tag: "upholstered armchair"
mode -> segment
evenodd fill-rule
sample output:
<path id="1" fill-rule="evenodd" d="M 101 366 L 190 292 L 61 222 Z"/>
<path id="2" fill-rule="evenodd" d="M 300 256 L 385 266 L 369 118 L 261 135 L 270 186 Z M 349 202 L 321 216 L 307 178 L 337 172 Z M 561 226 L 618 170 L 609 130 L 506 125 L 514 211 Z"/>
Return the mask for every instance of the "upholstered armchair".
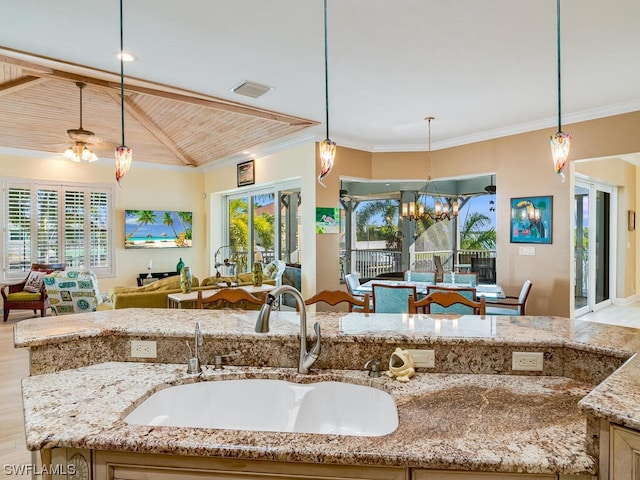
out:
<path id="1" fill-rule="evenodd" d="M 65 269 L 65 264 L 60 263 L 54 264 L 38 264 L 34 263 L 31 270 L 23 282 L 12 284 L 5 284 L 0 287 L 0 293 L 3 299 L 3 319 L 5 323 L 8 319 L 10 310 L 33 310 L 35 314 L 39 310 L 43 318 L 49 305 L 49 298 L 44 284 L 43 277 L 48 273 L 55 271 L 60 271 Z"/>

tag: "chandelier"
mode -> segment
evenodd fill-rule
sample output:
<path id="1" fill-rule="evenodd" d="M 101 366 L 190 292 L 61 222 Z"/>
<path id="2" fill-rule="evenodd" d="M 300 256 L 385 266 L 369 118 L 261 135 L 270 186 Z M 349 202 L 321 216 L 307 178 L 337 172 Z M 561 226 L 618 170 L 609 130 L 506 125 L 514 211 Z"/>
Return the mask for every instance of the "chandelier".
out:
<path id="1" fill-rule="evenodd" d="M 448 202 L 441 202 L 441 196 L 437 190 L 435 183 L 432 182 L 434 193 L 430 195 L 436 198 L 434 211 L 426 210 L 423 203 L 419 201 L 420 191 L 416 192 L 415 201 L 402 202 L 401 209 L 401 218 L 408 220 L 419 220 L 429 218 L 436 222 L 445 220 L 449 220 L 453 217 L 457 217 L 459 213 L 459 207 L 457 199 L 453 199 L 451 207 Z M 424 196 L 429 195 L 429 182 L 431 182 L 431 177 L 430 173 L 431 167 L 431 122 L 435 118 L 430 116 L 425 118 L 428 123 L 428 171 L 425 186 Z"/>

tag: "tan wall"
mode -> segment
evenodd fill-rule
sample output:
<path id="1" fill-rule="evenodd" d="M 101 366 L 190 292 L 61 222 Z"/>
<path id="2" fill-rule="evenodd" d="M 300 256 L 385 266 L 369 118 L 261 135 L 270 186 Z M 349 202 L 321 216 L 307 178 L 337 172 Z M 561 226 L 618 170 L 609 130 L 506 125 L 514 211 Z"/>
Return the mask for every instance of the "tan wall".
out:
<path id="1" fill-rule="evenodd" d="M 547 129 L 432 152 L 431 174 L 434 179 L 468 175 L 496 173 L 497 199 L 496 223 L 498 260 L 497 265 L 497 279 L 509 294 L 517 294 L 526 278 L 534 284 L 528 306 L 528 313 L 539 315 L 549 314 L 572 317 L 573 305 L 572 279 L 573 243 L 571 208 L 573 185 L 571 180 L 572 164 L 566 169 L 567 180 L 563 183 L 553 169 L 549 148 L 549 138 L 556 129 Z M 564 126 L 563 130 L 573 135 L 571 160 L 640 152 L 640 111 L 608 118 Z M 553 243 L 549 245 L 534 245 L 535 256 L 520 255 L 520 244 L 510 244 L 510 199 L 515 197 L 551 195 L 554 201 Z M 427 171 L 426 152 L 396 153 L 371 153 L 370 179 L 383 180 L 425 178 Z M 362 159 L 367 156 L 357 156 L 339 147 L 333 174 L 367 178 L 367 166 L 353 161 L 352 157 Z M 330 271 L 326 276 L 317 275 L 317 289 L 332 288 L 336 279 Z M 339 188 L 338 178 L 329 187 L 337 197 Z M 635 262 L 629 267 L 634 273 L 624 274 L 623 278 L 635 278 Z M 331 247 L 331 256 L 338 252 L 336 245 Z"/>
<path id="2" fill-rule="evenodd" d="M 316 253 L 317 249 L 315 236 L 316 177 L 309 174 L 314 171 L 315 153 L 315 144 L 311 141 L 273 154 L 255 159 L 255 174 L 256 186 L 246 187 L 244 191 L 261 186 L 272 185 L 277 182 L 290 181 L 299 183 L 302 197 L 302 214 L 301 218 L 302 244 L 302 291 L 303 295 L 310 296 L 314 294 L 316 289 Z M 210 216 L 209 232 L 212 252 L 210 262 L 214 261 L 213 255 L 218 247 L 224 244 L 223 233 L 223 195 L 232 192 L 240 192 L 244 189 L 237 189 L 236 164 L 214 169 L 204 174 L 204 187 L 209 199 L 207 211 Z M 210 264 L 210 270 L 214 272 L 214 267 Z"/>
<path id="3" fill-rule="evenodd" d="M 100 291 L 107 292 L 113 285 L 135 286 L 137 274 L 146 272 L 149 259 L 153 261 L 153 271 L 174 271 L 180 257 L 191 267 L 194 275 L 201 277 L 208 273 L 208 251 L 204 211 L 203 188 L 203 177 L 201 173 L 184 169 L 171 170 L 146 167 L 135 163 L 135 151 L 134 162 L 129 173 L 122 180 L 122 187 L 116 184 L 114 174 L 114 165 L 100 162 L 89 164 L 78 164 L 53 157 L 29 157 L 0 154 L 0 170 L 2 177 L 36 179 L 51 181 L 114 185 L 115 205 L 115 235 L 116 277 L 99 278 Z M 164 210 L 193 211 L 193 248 L 174 248 L 159 250 L 124 249 L 124 209 Z"/>
<path id="4" fill-rule="evenodd" d="M 336 156 L 334 167 L 330 174 L 323 179 L 326 188 L 316 182 L 317 207 L 339 208 L 340 177 L 354 177 L 366 179 L 371 178 L 372 163 L 371 158 L 371 153 L 352 149 L 339 147 Z M 339 249 L 340 245 L 340 234 L 334 233 L 328 234 L 315 234 L 316 241 L 317 291 L 324 290 L 341 290 L 340 281 Z M 316 152 L 316 175 L 320 172 L 319 152 Z"/>
<path id="5" fill-rule="evenodd" d="M 567 181 L 563 183 L 553 170 L 547 141 L 556 129 L 548 129 L 433 152 L 433 178 L 495 173 L 497 190 L 498 280 L 510 294 L 516 294 L 526 278 L 534 283 L 528 313 L 571 316 L 573 308 L 572 277 L 572 220 L 570 215 L 573 187 L 570 173 L 575 168 L 572 162 L 567 169 Z M 124 250 L 122 241 L 117 243 L 117 278 L 100 280 L 102 290 L 117 284 L 133 284 L 136 274 L 145 271 L 148 260 L 153 260 L 154 270 L 172 270 L 180 255 L 199 277 L 213 272 L 211 252 L 221 245 L 221 198 L 224 193 L 236 190 L 236 166 L 232 165 L 207 172 L 159 169 L 137 165 L 135 161 L 132 169 L 116 192 L 116 239 L 124 236 L 123 209 L 157 209 L 190 210 L 194 211 L 194 248 L 185 250 L 155 251 Z M 426 172 L 426 153 L 371 153 L 338 147 L 335 170 L 325 179 L 326 189 L 316 183 L 320 163 L 312 141 L 256 160 L 256 185 L 267 185 L 288 179 L 298 179 L 301 185 L 303 212 L 302 222 L 304 258 L 302 277 L 304 296 L 322 289 L 338 289 L 338 268 L 339 234 L 315 234 L 315 206 L 338 207 L 340 177 L 383 179 L 424 179 Z M 640 152 L 640 111 L 628 114 L 565 126 L 564 130 L 573 135 L 571 159 L 582 159 Z M 553 241 L 552 245 L 535 245 L 536 256 L 519 255 L 519 244 L 510 244 L 510 197 L 552 195 L 554 200 Z M 37 158 L 0 154 L 1 176 L 95 183 L 113 183 L 113 164 L 74 164 L 51 158 Z M 637 289 L 635 272 L 638 256 L 628 253 L 626 262 L 633 273 L 624 272 L 624 296 Z M 628 250 L 636 251 L 639 247 L 633 242 Z"/>

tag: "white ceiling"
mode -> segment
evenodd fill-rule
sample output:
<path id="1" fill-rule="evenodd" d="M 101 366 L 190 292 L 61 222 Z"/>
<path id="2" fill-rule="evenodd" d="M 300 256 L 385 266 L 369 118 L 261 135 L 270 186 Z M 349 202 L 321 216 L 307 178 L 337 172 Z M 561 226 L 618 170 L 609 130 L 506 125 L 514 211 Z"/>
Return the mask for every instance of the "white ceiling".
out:
<path id="1" fill-rule="evenodd" d="M 544 0 L 328 0 L 330 137 L 341 145 L 372 151 L 424 150 L 426 145 L 426 115 L 433 115 L 432 149 L 557 125 L 556 1 Z M 124 65 L 126 75 L 317 121 L 323 124 L 294 134 L 324 138 L 323 0 L 125 0 L 124 46 L 138 56 L 137 62 Z M 563 124 L 640 109 L 640 0 L 562 0 L 562 36 Z M 119 48 L 119 1 L 1 0 L 0 46 L 118 73 L 120 65 L 114 54 Z M 245 79 L 273 86 L 274 90 L 257 100 L 237 95 L 229 90 Z"/>

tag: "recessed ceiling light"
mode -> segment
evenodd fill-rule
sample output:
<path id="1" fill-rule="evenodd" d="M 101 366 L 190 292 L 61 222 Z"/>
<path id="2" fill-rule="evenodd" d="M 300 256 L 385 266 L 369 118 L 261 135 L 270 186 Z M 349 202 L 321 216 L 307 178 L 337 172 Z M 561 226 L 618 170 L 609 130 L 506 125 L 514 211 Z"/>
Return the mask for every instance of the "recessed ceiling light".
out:
<path id="1" fill-rule="evenodd" d="M 114 54 L 120 61 L 121 55 L 124 62 L 132 62 L 137 60 L 137 56 L 131 52 L 123 51 L 122 54 L 118 51 L 119 52 L 114 52 Z"/>

